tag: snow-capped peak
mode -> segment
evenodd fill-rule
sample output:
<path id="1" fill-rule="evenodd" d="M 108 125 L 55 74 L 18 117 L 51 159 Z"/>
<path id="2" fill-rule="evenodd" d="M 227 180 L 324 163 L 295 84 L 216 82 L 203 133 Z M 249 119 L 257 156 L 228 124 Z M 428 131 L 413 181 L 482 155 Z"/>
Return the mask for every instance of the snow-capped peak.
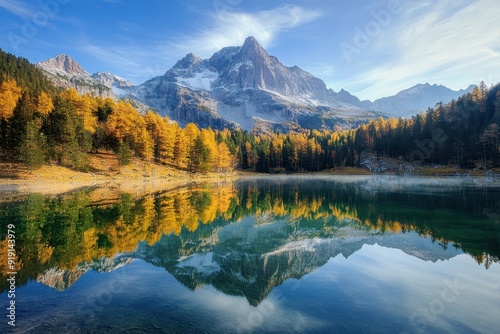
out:
<path id="1" fill-rule="evenodd" d="M 218 73 L 209 69 L 205 69 L 201 72 L 189 73 L 187 76 L 186 74 L 177 78 L 177 84 L 190 88 L 194 90 L 210 91 L 212 88 L 212 84 L 218 77 Z"/>

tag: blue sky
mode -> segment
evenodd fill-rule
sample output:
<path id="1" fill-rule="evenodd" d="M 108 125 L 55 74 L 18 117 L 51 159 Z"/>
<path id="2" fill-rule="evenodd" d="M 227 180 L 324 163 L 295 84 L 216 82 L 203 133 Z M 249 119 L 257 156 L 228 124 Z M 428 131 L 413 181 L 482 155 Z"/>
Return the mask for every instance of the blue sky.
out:
<path id="1" fill-rule="evenodd" d="M 373 99 L 394 94 L 418 83 L 435 83 L 458 89 L 484 80 L 488 85 L 500 81 L 500 30 L 498 26 L 500 7 L 498 0 L 353 0 L 349 1 L 327 0 L 153 0 L 143 1 L 121 0 L 0 0 L 0 49 L 24 57 L 34 63 L 62 53 L 70 55 L 90 73 L 100 71 L 111 72 L 138 84 L 152 77 L 163 74 L 187 53 L 192 52 L 205 59 L 224 46 L 241 45 L 247 36 L 252 35 L 272 54 L 287 66 L 298 66 L 324 80 L 329 88 L 338 91 L 343 88 L 362 99 Z"/>

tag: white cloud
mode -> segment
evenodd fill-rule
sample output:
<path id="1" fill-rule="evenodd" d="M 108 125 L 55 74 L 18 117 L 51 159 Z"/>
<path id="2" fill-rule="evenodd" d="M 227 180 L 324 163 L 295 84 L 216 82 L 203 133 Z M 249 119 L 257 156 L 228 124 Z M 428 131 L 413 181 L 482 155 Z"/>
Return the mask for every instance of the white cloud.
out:
<path id="1" fill-rule="evenodd" d="M 291 332 L 296 332 L 298 333 L 308 331 L 312 332 L 316 331 L 320 332 L 328 327 L 328 323 L 322 319 L 306 314 L 302 310 L 290 308 L 286 300 L 288 296 L 281 292 L 271 293 L 256 307 L 250 305 L 245 297 L 227 295 L 217 290 L 212 286 L 207 285 L 196 291 L 190 299 L 191 304 L 189 308 L 200 314 L 207 310 L 213 315 L 213 326 L 216 332 L 258 332 L 263 330 L 271 332 L 279 332 L 286 328 Z M 236 321 L 227 321 L 227 319 L 239 319 Z"/>
<path id="2" fill-rule="evenodd" d="M 191 35 L 178 36 L 177 41 L 166 43 L 162 40 L 148 45 L 126 45 L 122 42 L 118 45 L 101 45 L 91 41 L 81 42 L 79 47 L 81 51 L 87 53 L 121 71 L 118 75 L 125 77 L 135 83 L 141 83 L 150 78 L 163 74 L 180 59 L 187 54 L 192 52 L 202 57 L 207 58 L 217 51 L 224 47 L 242 45 L 246 37 L 253 36 L 266 48 L 273 43 L 279 33 L 299 26 L 320 17 L 320 12 L 305 9 L 295 6 L 284 6 L 271 10 L 252 13 L 241 12 L 219 11 L 209 16 L 209 27 L 202 29 Z"/>
<path id="3" fill-rule="evenodd" d="M 429 82 L 443 84 L 454 89 L 463 88 L 472 83 L 477 83 L 482 80 L 489 83 L 500 80 L 499 76 L 492 76 L 500 66 L 500 31 L 496 28 L 500 11 L 497 0 L 477 0 L 473 2 L 462 0 L 448 0 L 444 1 L 431 1 L 416 3 L 411 2 L 405 5 L 404 10 L 373 42 L 373 49 L 377 51 L 382 50 L 386 53 L 390 50 L 391 57 L 377 67 L 360 74 L 351 81 L 350 85 L 360 98 L 375 98 L 395 93 L 417 83 Z M 356 92 L 354 86 L 369 87 Z"/>
<path id="4" fill-rule="evenodd" d="M 211 22 L 210 26 L 200 30 L 198 33 L 190 36 L 181 36 L 179 41 L 173 45 L 184 54 L 193 52 L 203 57 L 209 57 L 215 52 L 226 46 L 234 46 L 241 45 L 247 36 L 254 36 L 264 48 L 270 47 L 279 33 L 289 29 L 295 28 L 301 25 L 313 21 L 322 15 L 318 11 L 306 9 L 296 6 L 290 6 L 288 5 L 270 10 L 251 13 L 243 12 L 219 11 L 211 16 Z"/>

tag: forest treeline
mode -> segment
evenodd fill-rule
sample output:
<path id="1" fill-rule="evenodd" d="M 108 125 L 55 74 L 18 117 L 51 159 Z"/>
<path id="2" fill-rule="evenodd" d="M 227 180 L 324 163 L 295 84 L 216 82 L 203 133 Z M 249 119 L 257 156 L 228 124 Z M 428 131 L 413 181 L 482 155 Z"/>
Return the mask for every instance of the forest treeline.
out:
<path id="1" fill-rule="evenodd" d="M 491 167 L 500 165 L 500 83 L 488 89 L 483 82 L 473 91 L 448 104 L 440 104 L 409 119 L 400 118 L 378 119 L 362 125 L 355 129 L 336 132 L 312 130 L 286 134 L 254 135 L 236 130 L 232 136 L 240 150 L 237 154 L 241 167 L 263 172 L 295 171 L 317 171 L 342 166 L 359 167 L 363 165 L 363 157 L 374 156 L 381 158 L 392 158 L 412 162 L 418 161 L 423 164 L 438 164 L 459 166 L 462 168 Z"/>
<path id="2" fill-rule="evenodd" d="M 351 130 L 306 130 L 298 132 L 265 134 L 248 132 L 238 129 L 215 131 L 211 129 L 200 129 L 193 122 L 182 128 L 175 122 L 152 111 L 142 114 L 129 102 L 78 94 L 74 89 L 58 90 L 46 79 L 42 71 L 23 59 L 1 52 L 0 101 L 0 156 L 3 160 L 24 162 L 31 168 L 37 168 L 49 162 L 81 170 L 89 170 L 89 153 L 105 150 L 114 150 L 122 164 L 126 164 L 136 157 L 195 172 L 226 172 L 235 167 L 263 172 L 280 172 L 317 171 L 343 166 L 361 167 L 365 156 L 372 156 L 432 164 L 456 165 L 465 168 L 498 166 L 500 162 L 500 84 L 487 89 L 483 82 L 473 91 L 446 105 L 440 104 L 409 119 L 380 118 Z"/>

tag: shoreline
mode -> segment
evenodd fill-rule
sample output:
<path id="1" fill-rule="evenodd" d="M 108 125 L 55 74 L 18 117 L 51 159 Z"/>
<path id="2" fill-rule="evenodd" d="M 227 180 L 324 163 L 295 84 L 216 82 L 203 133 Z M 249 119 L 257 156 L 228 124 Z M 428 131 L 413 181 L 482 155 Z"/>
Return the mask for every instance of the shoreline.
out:
<path id="1" fill-rule="evenodd" d="M 130 166 L 122 166 L 117 169 L 98 170 L 93 172 L 79 172 L 61 166 L 47 165 L 34 172 L 25 172 L 13 177 L 12 173 L 6 175 L 5 170 L 14 164 L 0 163 L 0 202 L 10 195 L 23 195 L 34 193 L 45 195 L 58 195 L 84 188 L 92 188 L 101 189 L 102 197 L 113 196 L 121 192 L 130 193 L 137 197 L 169 190 L 185 186 L 220 182 L 233 181 L 240 178 L 254 177 L 297 176 L 340 175 L 351 176 L 390 175 L 397 176 L 401 174 L 389 173 L 374 173 L 365 168 L 343 167 L 324 171 L 282 174 L 269 174 L 237 170 L 227 173 L 193 173 L 139 160 L 135 160 Z M 413 173 L 400 175 L 419 177 L 431 176 L 438 177 L 470 176 L 475 177 L 500 177 L 500 169 L 496 168 L 488 170 L 467 170 L 445 167 L 420 167 Z M 19 164 L 11 169 L 19 169 Z"/>
<path id="2" fill-rule="evenodd" d="M 70 181 L 64 180 L 59 181 L 47 180 L 48 181 L 38 180 L 34 181 L 27 179 L 0 179 L 0 195 L 8 193 L 21 193 L 25 194 L 32 193 L 38 193 L 48 195 L 55 195 L 73 191 L 82 188 L 106 188 L 112 190 L 130 193 L 143 194 L 159 192 L 159 191 L 172 189 L 193 184 L 197 184 L 217 182 L 223 182 L 236 179 L 237 174 L 228 174 L 224 175 L 203 175 L 185 178 L 166 178 L 158 179 L 141 177 L 135 180 L 114 178 L 89 180 L 74 180 Z"/>
<path id="3" fill-rule="evenodd" d="M 128 166 L 102 166 L 110 161 L 101 159 L 93 164 L 92 172 L 82 172 L 55 165 L 46 165 L 32 172 L 25 170 L 20 164 L 4 163 L 0 162 L 0 202 L 9 197 L 36 193 L 44 195 L 58 195 L 84 188 L 93 188 L 100 189 L 102 197 L 113 196 L 121 192 L 131 193 L 134 197 L 138 197 L 190 185 L 206 183 L 223 182 L 236 179 L 238 176 L 236 172 L 226 173 L 193 173 L 165 166 L 136 159 Z"/>

